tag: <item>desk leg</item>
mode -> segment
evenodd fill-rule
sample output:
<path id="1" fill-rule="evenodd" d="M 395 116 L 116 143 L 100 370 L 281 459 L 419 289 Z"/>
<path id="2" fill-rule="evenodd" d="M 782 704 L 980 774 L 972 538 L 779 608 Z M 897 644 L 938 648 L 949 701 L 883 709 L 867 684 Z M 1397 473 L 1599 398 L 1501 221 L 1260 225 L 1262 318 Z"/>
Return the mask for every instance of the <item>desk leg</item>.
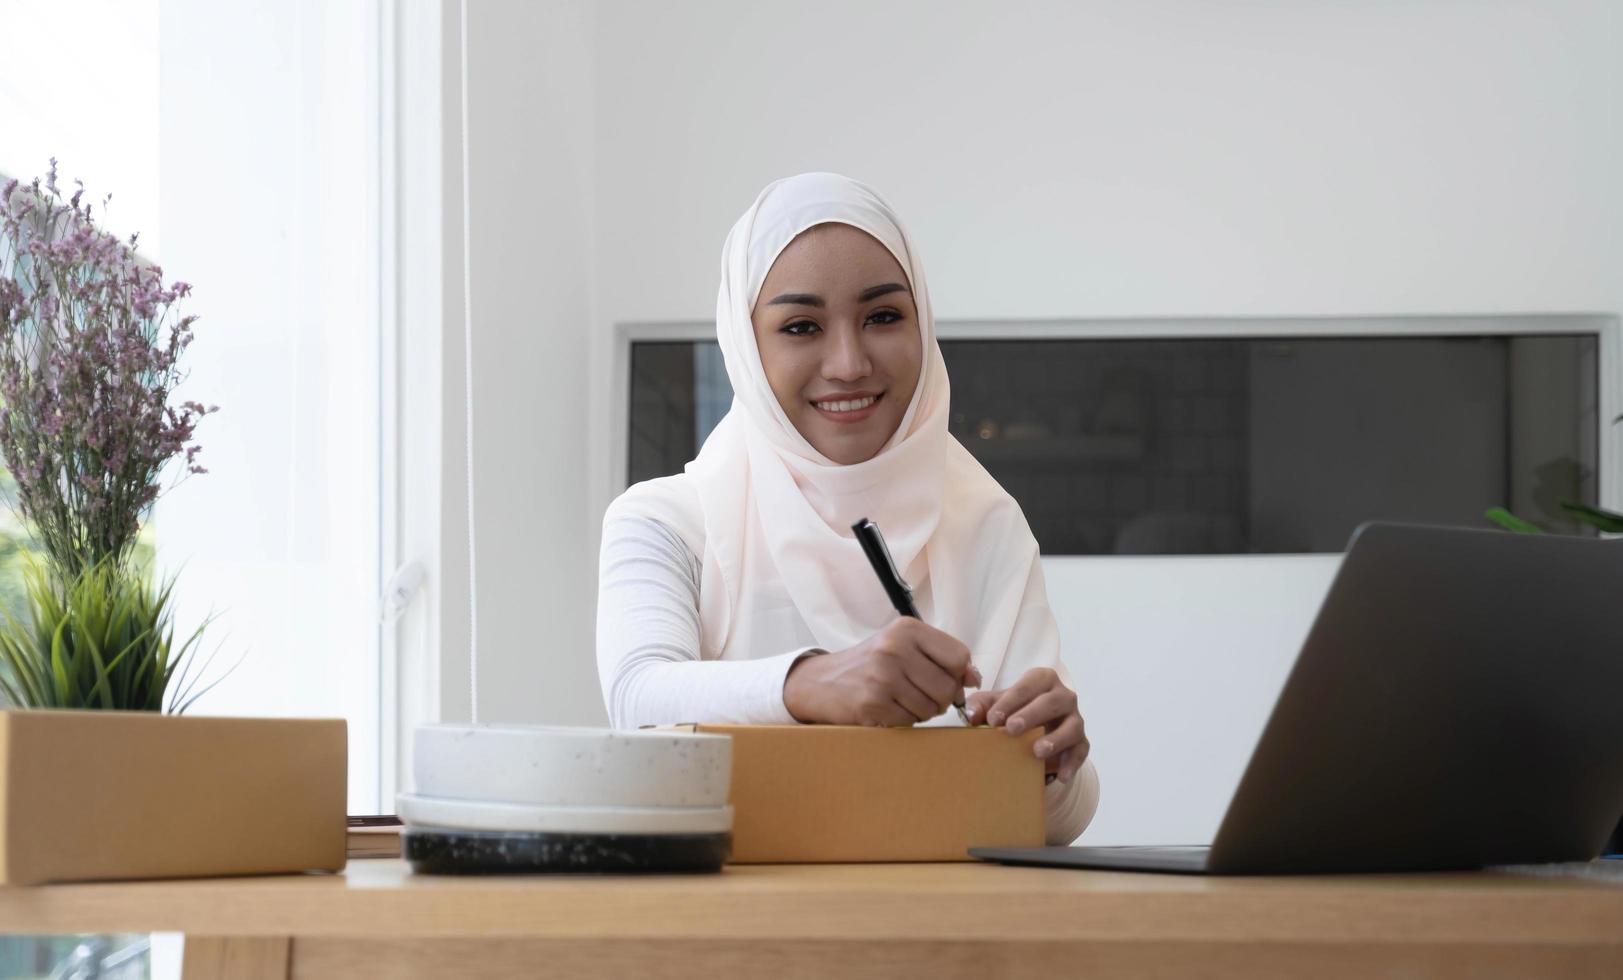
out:
<path id="1" fill-rule="evenodd" d="M 184 940 L 182 967 L 182 980 L 288 980 L 291 943 L 291 937 L 224 937 L 187 935 Z"/>

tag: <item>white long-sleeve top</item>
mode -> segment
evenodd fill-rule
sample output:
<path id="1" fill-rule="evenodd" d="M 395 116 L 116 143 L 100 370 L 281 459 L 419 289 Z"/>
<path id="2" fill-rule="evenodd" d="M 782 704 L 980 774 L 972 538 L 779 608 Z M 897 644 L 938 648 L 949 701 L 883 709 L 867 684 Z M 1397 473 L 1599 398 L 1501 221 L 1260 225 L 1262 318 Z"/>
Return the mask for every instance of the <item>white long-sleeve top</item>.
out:
<path id="1" fill-rule="evenodd" d="M 824 652 L 810 645 L 781 651 L 762 650 L 755 659 L 701 659 L 699 603 L 701 559 L 681 536 L 655 518 L 611 516 L 603 528 L 597 622 L 597 653 L 600 681 L 611 724 L 617 728 L 692 722 L 728 724 L 796 724 L 783 701 L 784 683 L 791 665 L 803 656 Z M 1047 604 L 1040 566 L 1034 562 L 1021 615 L 1014 632 L 1015 641 L 995 677 L 983 678 L 985 690 L 1006 688 L 1031 668 L 1045 666 L 1056 670 L 1069 686 L 1070 682 L 1057 655 L 1057 628 Z M 1069 844 L 1087 826 L 1098 806 L 1098 774 L 1090 758 L 1069 784 L 1056 781 L 1045 787 L 1046 837 L 1050 844 Z M 949 712 L 925 724 L 957 724 L 956 713 Z"/>

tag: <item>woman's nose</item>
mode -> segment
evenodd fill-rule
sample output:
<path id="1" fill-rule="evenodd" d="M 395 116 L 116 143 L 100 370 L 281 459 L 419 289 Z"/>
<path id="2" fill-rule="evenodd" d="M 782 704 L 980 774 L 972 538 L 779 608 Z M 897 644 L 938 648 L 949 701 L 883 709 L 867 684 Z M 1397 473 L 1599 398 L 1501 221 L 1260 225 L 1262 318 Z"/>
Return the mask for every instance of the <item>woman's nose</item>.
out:
<path id="1" fill-rule="evenodd" d="M 871 362 L 863 348 L 861 331 L 856 329 L 841 328 L 830 331 L 830 343 L 826 349 L 822 367 L 823 376 L 828 380 L 847 381 L 857 380 L 868 376 L 871 372 Z"/>

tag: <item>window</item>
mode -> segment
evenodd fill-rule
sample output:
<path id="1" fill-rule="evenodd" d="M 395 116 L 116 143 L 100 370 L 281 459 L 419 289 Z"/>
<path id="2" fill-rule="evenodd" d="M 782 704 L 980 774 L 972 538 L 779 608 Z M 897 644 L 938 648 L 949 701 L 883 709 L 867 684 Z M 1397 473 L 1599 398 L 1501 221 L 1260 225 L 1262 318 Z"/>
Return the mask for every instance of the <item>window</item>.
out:
<path id="1" fill-rule="evenodd" d="M 1339 553 L 1356 524 L 1369 519 L 1485 526 L 1483 511 L 1501 505 L 1555 529 L 1581 531 L 1558 507 L 1561 500 L 1597 503 L 1600 465 L 1600 324 L 1572 322 L 1569 332 L 1506 318 L 1467 331 L 1428 321 L 1389 321 L 1387 335 L 1335 336 L 1336 321 L 1319 321 L 1314 331 L 1245 336 L 1243 325 L 1189 336 L 1157 336 L 1153 323 L 1134 336 L 1105 337 L 1085 324 L 1024 337 L 1021 323 L 989 329 L 943 325 L 940 342 L 953 385 L 950 430 L 1021 504 L 1045 555 Z M 713 340 L 631 340 L 626 464 L 628 483 L 680 471 L 732 397 Z"/>
<path id="2" fill-rule="evenodd" d="M 329 4 L 316 0 L 247 6 L 191 0 L 25 0 L 6 14 L 10 51 L 0 62 L 0 117 L 7 121 L 0 170 L 31 178 L 59 156 L 62 178 L 84 177 L 94 199 L 113 192 L 109 229 L 141 232 L 142 252 L 196 287 L 185 311 L 198 314 L 186 396 L 222 407 L 197 430 L 208 472 L 165 496 L 149 524 L 159 570 L 178 572 L 176 627 L 219 613 L 206 647 L 221 644 L 215 675 L 242 657 L 241 665 L 191 709 L 194 713 L 345 717 L 349 723 L 351 813 L 393 809 L 383 785 L 378 589 L 380 548 L 381 138 L 380 8 L 376 2 Z M 149 964 L 146 937 L 0 938 L 0 974 L 40 976 L 69 961 L 107 976 L 146 976 Z M 152 944 L 151 970 L 176 965 L 173 941 Z"/>
<path id="3" fill-rule="evenodd" d="M 379 640 L 380 307 L 378 10 L 370 3 L 335 4 L 302 0 L 259 6 L 165 2 L 161 27 L 163 150 L 160 174 L 164 269 L 195 285 L 187 310 L 197 314 L 188 396 L 222 407 L 198 428 L 207 475 L 191 478 L 161 500 L 154 518 L 159 566 L 181 570 L 176 620 L 191 623 L 218 612 L 212 643 L 225 643 L 215 667 L 241 664 L 196 704 L 199 713 L 347 718 L 351 812 L 378 812 L 381 806 Z"/>

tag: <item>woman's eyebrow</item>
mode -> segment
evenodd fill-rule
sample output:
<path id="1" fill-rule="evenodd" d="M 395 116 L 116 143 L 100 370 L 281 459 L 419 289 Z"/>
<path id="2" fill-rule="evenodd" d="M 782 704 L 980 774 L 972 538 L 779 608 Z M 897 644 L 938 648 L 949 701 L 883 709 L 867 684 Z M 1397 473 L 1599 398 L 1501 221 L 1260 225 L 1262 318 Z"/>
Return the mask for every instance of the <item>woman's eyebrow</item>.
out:
<path id="1" fill-rule="evenodd" d="M 870 287 L 858 295 L 858 302 L 865 302 L 877 297 L 896 291 L 906 291 L 907 287 L 900 283 L 892 282 Z"/>
<path id="2" fill-rule="evenodd" d="M 807 293 L 784 293 L 768 301 L 767 305 L 801 305 L 822 308 L 826 304 L 820 295 Z M 870 287 L 862 291 L 857 298 L 857 302 L 864 302 L 892 292 L 907 291 L 907 286 L 901 283 L 891 282 Z"/>

